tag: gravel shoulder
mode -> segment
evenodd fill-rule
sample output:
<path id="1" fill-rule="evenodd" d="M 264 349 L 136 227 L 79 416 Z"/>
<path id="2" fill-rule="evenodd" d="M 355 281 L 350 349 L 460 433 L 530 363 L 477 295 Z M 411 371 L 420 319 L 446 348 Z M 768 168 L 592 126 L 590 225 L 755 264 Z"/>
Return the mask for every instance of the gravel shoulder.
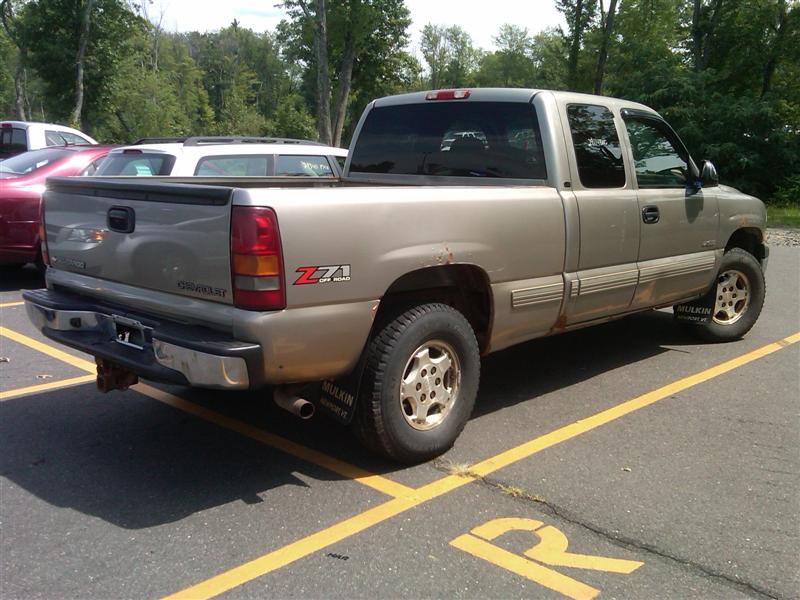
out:
<path id="1" fill-rule="evenodd" d="M 794 228 L 767 228 L 767 243 L 772 246 L 791 246 L 793 247 L 800 246 L 800 229 Z"/>

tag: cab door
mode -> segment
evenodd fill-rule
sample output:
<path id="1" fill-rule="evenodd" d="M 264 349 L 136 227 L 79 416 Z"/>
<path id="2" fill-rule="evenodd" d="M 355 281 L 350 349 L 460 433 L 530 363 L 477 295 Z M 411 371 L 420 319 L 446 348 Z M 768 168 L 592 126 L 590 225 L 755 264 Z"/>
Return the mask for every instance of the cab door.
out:
<path id="1" fill-rule="evenodd" d="M 627 164 L 628 158 L 620 144 L 622 121 L 611 105 L 575 102 L 560 106 L 562 122 L 568 135 L 567 144 L 570 150 L 571 187 L 579 211 L 580 243 L 577 271 L 566 273 L 567 286 L 566 324 L 578 323 L 624 312 L 629 309 L 638 280 L 637 260 L 639 248 L 640 225 L 636 191 Z"/>
<path id="2" fill-rule="evenodd" d="M 702 293 L 712 281 L 716 270 L 719 220 L 718 199 L 715 188 L 698 189 L 694 184 L 697 179 L 697 171 L 685 147 L 669 125 L 654 114 L 633 110 L 622 110 L 636 183 L 638 208 L 641 221 L 641 234 L 638 258 L 639 280 L 631 307 L 635 309 L 650 306 L 664 305 Z"/>

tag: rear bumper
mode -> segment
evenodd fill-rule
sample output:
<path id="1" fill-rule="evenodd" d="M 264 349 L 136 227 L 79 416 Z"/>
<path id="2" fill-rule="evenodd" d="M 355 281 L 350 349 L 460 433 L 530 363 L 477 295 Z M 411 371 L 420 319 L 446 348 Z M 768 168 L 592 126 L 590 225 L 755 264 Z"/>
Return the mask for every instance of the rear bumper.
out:
<path id="1" fill-rule="evenodd" d="M 44 289 L 23 292 L 28 317 L 44 335 L 62 344 L 123 366 L 144 378 L 156 381 L 216 389 L 244 389 L 260 387 L 264 382 L 262 352 L 260 345 L 235 340 L 208 328 L 189 326 L 146 315 L 136 314 L 74 294 Z"/>

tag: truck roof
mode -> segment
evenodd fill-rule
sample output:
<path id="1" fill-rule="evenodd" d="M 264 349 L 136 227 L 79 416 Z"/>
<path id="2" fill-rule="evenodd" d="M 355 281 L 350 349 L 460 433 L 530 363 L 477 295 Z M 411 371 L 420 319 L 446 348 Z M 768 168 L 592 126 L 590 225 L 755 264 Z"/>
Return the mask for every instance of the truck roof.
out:
<path id="1" fill-rule="evenodd" d="M 593 104 L 600 103 L 604 105 L 638 110 L 655 114 L 659 114 L 651 108 L 639 103 L 618 98 L 573 92 L 525 88 L 463 88 L 463 91 L 468 92 L 467 97 L 459 99 L 450 98 L 446 100 L 456 102 L 467 101 L 490 102 L 529 102 L 535 95 L 543 93 L 551 94 L 560 102 L 588 103 Z M 448 92 L 454 90 L 427 90 L 429 91 L 416 92 L 385 97 L 375 100 L 373 105 L 377 107 L 408 104 L 422 103 L 436 99 L 430 96 L 442 92 Z"/>

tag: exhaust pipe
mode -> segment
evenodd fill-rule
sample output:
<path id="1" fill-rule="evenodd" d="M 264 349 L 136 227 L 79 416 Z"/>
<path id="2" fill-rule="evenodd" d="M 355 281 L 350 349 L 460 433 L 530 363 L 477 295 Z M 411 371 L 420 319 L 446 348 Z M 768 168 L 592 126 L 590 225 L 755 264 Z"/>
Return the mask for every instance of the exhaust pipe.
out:
<path id="1" fill-rule="evenodd" d="M 299 396 L 295 392 L 291 387 L 280 387 L 274 390 L 273 398 L 274 402 L 281 408 L 304 420 L 310 419 L 315 414 L 315 408 L 314 404 Z"/>

